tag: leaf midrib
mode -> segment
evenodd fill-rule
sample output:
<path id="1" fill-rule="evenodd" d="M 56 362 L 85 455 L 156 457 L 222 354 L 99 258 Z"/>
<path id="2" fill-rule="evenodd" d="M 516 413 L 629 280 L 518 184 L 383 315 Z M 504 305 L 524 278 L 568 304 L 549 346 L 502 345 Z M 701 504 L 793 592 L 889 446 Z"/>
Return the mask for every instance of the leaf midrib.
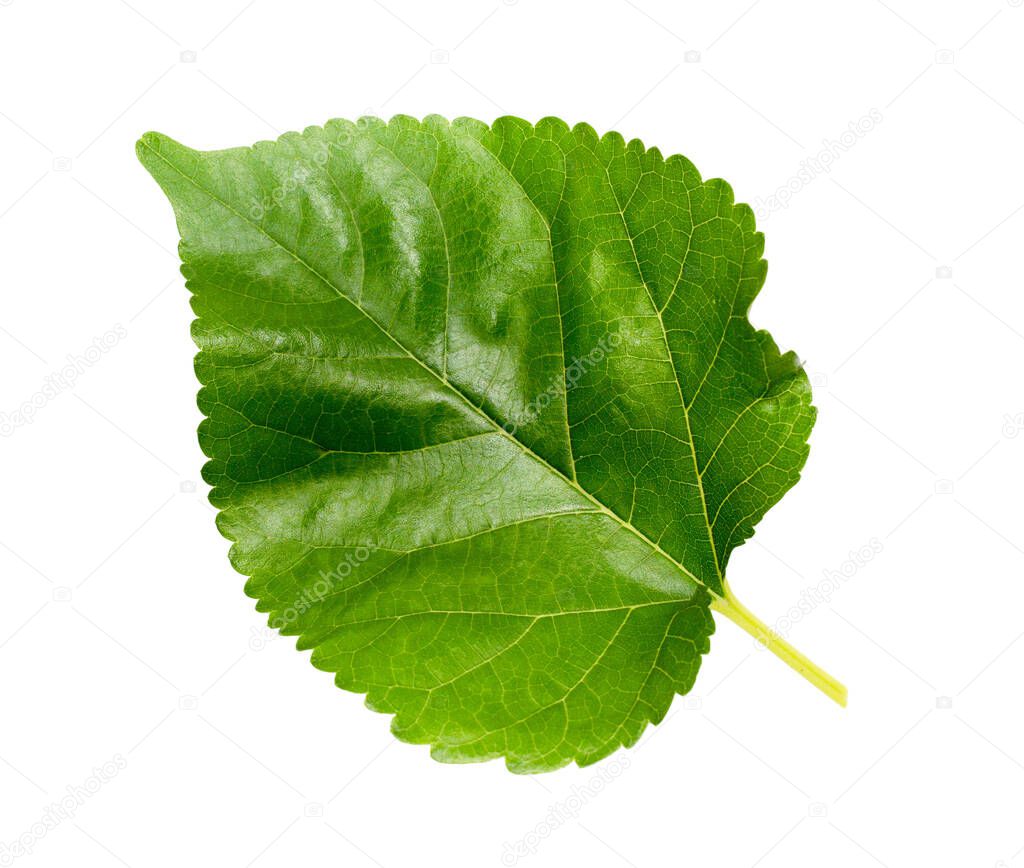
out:
<path id="1" fill-rule="evenodd" d="M 141 141 L 142 146 L 181 177 L 241 221 L 263 235 L 336 294 L 354 307 L 392 343 L 464 402 L 467 407 L 535 461 L 596 506 L 599 510 L 647 545 L 698 586 L 703 588 L 716 600 L 722 596 L 705 583 L 653 540 L 551 464 L 528 446 L 511 435 L 494 419 L 481 408 L 476 406 L 464 392 L 416 355 L 396 337 L 388 332 L 363 306 L 345 293 L 310 263 L 250 218 L 238 211 L 212 191 L 203 186 L 159 152 L 144 137 Z M 353 225 L 361 241 L 361 230 L 353 218 Z"/>

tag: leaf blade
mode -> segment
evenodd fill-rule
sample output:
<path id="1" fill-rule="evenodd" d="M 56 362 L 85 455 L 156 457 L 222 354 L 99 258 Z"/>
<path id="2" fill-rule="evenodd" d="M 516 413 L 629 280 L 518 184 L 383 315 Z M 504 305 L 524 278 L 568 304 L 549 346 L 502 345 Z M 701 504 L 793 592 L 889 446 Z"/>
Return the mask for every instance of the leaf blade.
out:
<path id="1" fill-rule="evenodd" d="M 764 277 L 761 237 L 724 182 L 702 182 L 689 162 L 549 118 L 534 126 L 510 117 L 494 123 L 402 118 L 330 123 L 251 148 L 199 153 L 153 133 L 142 138 L 138 154 L 175 206 L 196 319 L 205 472 L 236 569 L 250 577 L 246 593 L 345 687 L 367 693 L 369 705 L 395 714 L 394 729 L 404 739 L 431 743 L 438 758 L 463 761 L 503 754 L 514 771 L 535 771 L 598 758 L 637 739 L 648 721 L 662 719 L 673 694 L 690 689 L 713 627 L 710 604 L 728 593 L 721 573 L 732 549 L 800 474 L 813 415 L 805 374 L 744 316 Z M 422 661 L 443 670 L 445 657 L 474 666 L 442 704 L 421 698 Z M 415 605 L 379 636 L 350 619 L 363 606 Z M 529 644 L 532 660 L 497 669 L 480 651 L 520 631 L 493 659 Z M 507 597 L 528 591 L 548 606 L 541 614 L 505 612 Z M 470 610 L 458 603 L 476 581 L 488 588 L 490 605 Z M 456 621 L 471 627 L 409 629 L 414 619 Z M 341 646 L 362 636 L 373 653 L 346 657 Z M 562 607 L 584 591 L 590 611 Z M 328 575 L 331 593 L 304 599 Z M 535 584 L 545 572 L 558 576 L 557 585 Z M 533 540 L 531 552 L 514 543 L 518 534 Z M 362 549 L 374 566 L 350 561 Z M 580 619 L 590 620 L 590 631 L 572 633 Z M 776 451 L 749 449 L 755 437 Z M 555 676 L 576 667 L 578 682 Z M 670 667 L 658 666 L 669 641 Z M 540 695 L 551 699 L 523 716 Z"/>

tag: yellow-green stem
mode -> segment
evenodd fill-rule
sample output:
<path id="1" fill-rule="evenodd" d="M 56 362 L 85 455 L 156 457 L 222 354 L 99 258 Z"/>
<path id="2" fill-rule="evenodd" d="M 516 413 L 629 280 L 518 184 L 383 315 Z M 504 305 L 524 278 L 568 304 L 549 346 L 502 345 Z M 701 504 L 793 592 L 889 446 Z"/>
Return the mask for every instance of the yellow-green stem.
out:
<path id="1" fill-rule="evenodd" d="M 740 627 L 757 641 L 763 645 L 831 699 L 844 708 L 847 703 L 847 690 L 845 686 L 795 648 L 785 639 L 769 627 L 741 603 L 736 598 L 726 585 L 723 597 L 713 596 L 712 608 L 724 615 Z"/>

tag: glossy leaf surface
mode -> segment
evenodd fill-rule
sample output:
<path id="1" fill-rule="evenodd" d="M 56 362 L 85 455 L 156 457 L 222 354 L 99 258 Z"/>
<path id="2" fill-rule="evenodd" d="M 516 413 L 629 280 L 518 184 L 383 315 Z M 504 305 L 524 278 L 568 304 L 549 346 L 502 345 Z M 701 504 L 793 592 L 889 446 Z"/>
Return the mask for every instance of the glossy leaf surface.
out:
<path id="1" fill-rule="evenodd" d="M 247 148 L 199 153 L 156 133 L 143 136 L 137 153 L 175 206 L 184 271 L 193 299 L 206 479 L 236 566 L 271 625 L 293 636 L 344 689 L 366 693 L 369 706 L 395 715 L 392 728 L 401 739 L 430 745 L 439 760 L 464 761 L 503 756 L 516 772 L 594 761 L 637 740 L 648 722 L 662 720 L 674 695 L 691 689 L 713 630 L 712 606 L 743 622 L 723 576 L 731 553 L 799 476 L 814 415 L 807 379 L 796 358 L 749 324 L 747 311 L 764 280 L 763 241 L 748 207 L 736 204 L 726 182 L 703 181 L 688 160 L 557 120 L 480 122 L 401 118 L 334 122 Z"/>

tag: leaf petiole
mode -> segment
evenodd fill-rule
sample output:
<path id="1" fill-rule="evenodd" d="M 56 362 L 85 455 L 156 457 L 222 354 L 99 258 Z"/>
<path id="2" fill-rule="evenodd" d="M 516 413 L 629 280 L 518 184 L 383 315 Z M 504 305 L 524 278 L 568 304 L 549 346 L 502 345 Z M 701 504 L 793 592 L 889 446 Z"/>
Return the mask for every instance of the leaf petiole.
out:
<path id="1" fill-rule="evenodd" d="M 723 614 L 839 705 L 844 708 L 847 704 L 847 688 L 838 680 L 808 658 L 762 621 L 736 598 L 726 584 L 724 596 L 713 595 L 711 608 Z"/>

